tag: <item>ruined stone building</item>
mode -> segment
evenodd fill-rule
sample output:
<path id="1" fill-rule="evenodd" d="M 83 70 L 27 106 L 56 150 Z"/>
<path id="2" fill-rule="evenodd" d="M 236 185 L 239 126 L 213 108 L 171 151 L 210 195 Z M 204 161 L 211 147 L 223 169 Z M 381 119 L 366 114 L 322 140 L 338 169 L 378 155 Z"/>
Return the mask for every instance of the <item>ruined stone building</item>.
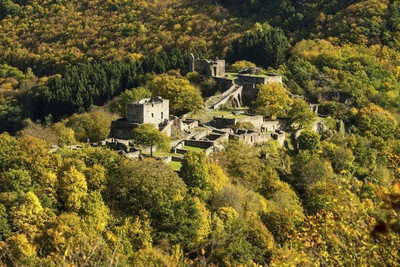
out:
<path id="1" fill-rule="evenodd" d="M 114 138 L 125 139 L 132 139 L 132 132 L 139 124 L 148 123 L 154 124 L 158 128 L 162 131 L 169 135 L 171 134 L 171 129 L 169 126 L 169 100 L 158 97 L 154 97 L 140 100 L 140 101 L 128 104 L 127 109 L 127 118 L 122 118 L 112 122 L 110 134 L 110 137 Z"/>
<path id="2" fill-rule="evenodd" d="M 157 125 L 164 122 L 169 119 L 169 100 L 158 97 L 150 98 L 140 100 L 140 101 L 128 104 L 127 109 L 127 113 L 126 122 L 133 122 L 141 124 L 144 123 L 151 123 Z"/>
<path id="3" fill-rule="evenodd" d="M 195 71 L 199 73 L 201 75 L 207 77 L 223 77 L 225 74 L 225 60 L 219 60 L 217 57 L 215 60 L 195 58 L 193 54 L 191 54 L 189 60 L 189 71 L 191 72 Z"/>

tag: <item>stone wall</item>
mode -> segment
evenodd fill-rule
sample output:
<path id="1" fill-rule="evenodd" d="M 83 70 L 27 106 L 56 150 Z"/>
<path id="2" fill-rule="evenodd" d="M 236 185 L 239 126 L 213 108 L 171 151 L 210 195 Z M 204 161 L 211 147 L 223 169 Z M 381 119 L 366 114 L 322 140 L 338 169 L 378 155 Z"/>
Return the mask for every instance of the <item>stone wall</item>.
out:
<path id="1" fill-rule="evenodd" d="M 273 132 L 277 129 L 284 129 L 284 127 L 285 123 L 279 120 L 270 120 L 268 121 L 264 121 L 262 127 L 262 131 L 268 131 Z"/>
<path id="2" fill-rule="evenodd" d="M 230 88 L 234 85 L 234 80 L 232 79 L 228 79 L 221 77 L 213 77 L 213 79 L 218 83 L 216 84 L 221 85 L 220 89 L 222 93 Z"/>
<path id="3" fill-rule="evenodd" d="M 218 60 L 220 59 L 213 60 L 199 59 L 195 59 L 194 61 L 193 68 L 194 66 L 194 71 L 198 72 L 199 74 L 208 77 L 223 77 L 225 74 L 225 60 Z"/>
<path id="4" fill-rule="evenodd" d="M 140 101 L 133 103 L 128 104 L 127 109 L 127 122 L 144 123 L 148 123 L 157 124 L 163 123 L 167 119 L 169 119 L 169 100 L 158 97 L 156 98 L 152 98 L 144 99 Z"/>
<path id="5" fill-rule="evenodd" d="M 159 127 L 160 132 L 164 133 L 169 136 L 171 136 L 172 128 L 172 126 L 174 123 L 170 121 L 169 121 L 166 123 L 162 124 L 160 128 Z"/>
<path id="6" fill-rule="evenodd" d="M 256 99 L 259 92 L 259 88 L 257 88 L 255 84 L 251 83 L 245 83 L 243 84 L 242 95 L 242 104 L 246 106 L 250 106 L 252 102 Z"/>
<path id="7" fill-rule="evenodd" d="M 235 125 L 239 122 L 249 122 L 253 124 L 256 129 L 260 129 L 263 124 L 263 116 L 259 115 L 255 115 L 249 114 L 246 117 L 240 118 L 220 117 L 214 116 L 213 123 L 214 126 L 218 128 L 226 128 L 230 126 Z"/>
<path id="8" fill-rule="evenodd" d="M 251 133 L 236 134 L 232 134 L 230 135 L 230 139 L 243 141 L 244 142 L 251 145 L 262 143 L 269 141 L 271 139 L 271 135 L 266 133 L 254 132 L 249 132 Z"/>
<path id="9" fill-rule="evenodd" d="M 282 76 L 276 75 L 266 76 L 268 75 L 259 75 L 243 74 L 239 74 L 238 77 L 238 81 L 242 82 L 243 83 L 264 84 L 275 82 L 282 84 Z"/>
<path id="10" fill-rule="evenodd" d="M 212 146 L 213 146 L 214 142 L 212 141 L 193 140 L 185 140 L 185 146 L 188 146 L 201 148 L 206 149 Z"/>
<path id="11" fill-rule="evenodd" d="M 128 122 L 124 119 L 120 119 L 120 120 L 113 121 L 111 127 L 110 137 L 114 138 L 123 139 L 132 139 L 133 137 L 132 133 L 133 131 L 139 124 L 130 122 Z"/>

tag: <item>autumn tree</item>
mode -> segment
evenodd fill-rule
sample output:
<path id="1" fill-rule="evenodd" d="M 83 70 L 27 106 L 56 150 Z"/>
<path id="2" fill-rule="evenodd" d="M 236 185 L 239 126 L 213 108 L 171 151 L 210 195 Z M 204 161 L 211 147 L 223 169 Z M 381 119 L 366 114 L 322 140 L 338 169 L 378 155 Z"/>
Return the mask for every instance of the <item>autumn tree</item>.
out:
<path id="1" fill-rule="evenodd" d="M 117 167 L 113 169 L 112 173 L 108 178 L 107 188 L 105 192 L 106 200 L 109 204 L 111 209 L 115 209 L 128 214 L 136 214 L 145 209 L 150 216 L 151 224 L 155 231 L 151 233 L 155 241 L 167 240 L 171 244 L 177 244 L 179 243 L 192 246 L 194 241 L 197 237 L 198 222 L 198 211 L 194 202 L 187 194 L 186 186 L 182 179 L 168 166 L 161 162 L 156 161 L 152 159 L 147 159 L 143 161 L 130 161 L 126 160 Z"/>
<path id="2" fill-rule="evenodd" d="M 133 130 L 133 138 L 137 144 L 147 147 L 150 147 L 150 155 L 152 158 L 153 154 L 153 147 L 156 147 L 163 150 L 167 150 L 169 147 L 169 138 L 166 134 L 159 131 L 153 124 L 146 123 L 142 124 L 141 124 Z"/>
<path id="3" fill-rule="evenodd" d="M 64 210 L 69 211 L 78 211 L 81 207 L 84 200 L 87 194 L 87 184 L 86 179 L 83 173 L 79 171 L 73 164 L 70 168 L 62 172 L 59 179 L 59 185 L 58 192 L 60 200 L 63 206 Z"/>
<path id="4" fill-rule="evenodd" d="M 246 187 L 254 190 L 255 191 L 260 188 L 263 178 L 260 174 L 262 170 L 262 163 L 260 159 L 260 155 L 258 149 L 255 147 L 246 145 L 245 143 L 236 140 L 232 140 L 224 144 L 224 148 L 223 152 L 221 156 L 218 160 L 225 169 L 227 173 L 232 179 L 233 182 L 245 185 Z M 249 166 L 253 166 L 250 169 Z"/>
<path id="5" fill-rule="evenodd" d="M 315 114 L 311 109 L 307 102 L 301 99 L 297 99 L 295 100 L 294 100 L 290 110 L 288 111 L 289 123 L 297 123 L 303 126 L 305 126 L 310 125 L 313 121 L 316 115 Z"/>
<path id="6" fill-rule="evenodd" d="M 200 199 L 205 200 L 209 197 L 210 191 L 210 178 L 208 172 L 208 167 L 206 161 L 206 156 L 204 152 L 189 152 L 185 154 L 182 162 L 182 166 L 179 174 L 193 195 L 198 196 Z"/>
<path id="7" fill-rule="evenodd" d="M 95 142 L 103 140 L 108 136 L 113 118 L 113 116 L 107 112 L 97 109 L 90 112 L 81 114 L 75 114 L 68 119 L 65 126 L 72 128 L 75 134 L 75 138 L 81 142 L 86 142 L 89 138 L 91 142 Z"/>
<path id="8" fill-rule="evenodd" d="M 320 135 L 316 132 L 308 130 L 303 130 L 297 139 L 298 147 L 301 150 L 307 150 L 311 152 L 311 153 L 315 153 L 319 147 L 320 145 Z"/>
<path id="9" fill-rule="evenodd" d="M 253 63 L 249 61 L 245 60 L 240 60 L 235 62 L 231 65 L 230 66 L 230 70 L 234 72 L 239 72 L 241 69 L 246 68 L 252 67 L 256 67 L 256 64 Z"/>
<path id="10" fill-rule="evenodd" d="M 275 82 L 261 85 L 258 85 L 259 92 L 256 99 L 253 103 L 253 108 L 256 113 L 262 115 L 266 117 L 274 118 L 279 117 L 285 117 L 290 109 L 291 104 L 292 105 L 293 101 L 290 97 L 285 89 L 281 84 Z"/>
<path id="11" fill-rule="evenodd" d="M 155 92 L 155 94 L 160 96 L 170 101 L 170 114 L 180 115 L 190 111 L 194 111 L 202 108 L 203 100 L 199 91 L 197 88 L 193 87 L 187 79 L 173 75 L 168 75 L 164 74 L 155 77 L 149 84 L 149 90 Z"/>
<path id="12" fill-rule="evenodd" d="M 143 87 L 138 87 L 128 90 L 124 91 L 121 95 L 114 100 L 110 106 L 110 110 L 115 113 L 123 117 L 126 117 L 127 110 L 127 106 L 129 103 L 136 102 L 142 99 L 151 97 L 151 91 Z"/>
<path id="13" fill-rule="evenodd" d="M 356 126 L 364 133 L 371 132 L 374 136 L 379 136 L 385 139 L 391 138 L 395 133 L 398 124 L 397 121 L 392 114 L 378 106 L 374 104 L 369 104 L 368 106 L 361 108 L 356 116 Z"/>

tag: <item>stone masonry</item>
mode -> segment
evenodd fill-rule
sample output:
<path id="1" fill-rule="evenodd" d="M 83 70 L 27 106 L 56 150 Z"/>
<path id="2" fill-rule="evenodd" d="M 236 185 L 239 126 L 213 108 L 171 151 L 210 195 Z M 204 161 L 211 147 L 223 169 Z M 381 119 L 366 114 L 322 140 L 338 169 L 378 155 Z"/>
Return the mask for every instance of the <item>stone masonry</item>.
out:
<path id="1" fill-rule="evenodd" d="M 157 125 L 164 122 L 169 119 L 169 100 L 158 97 L 153 98 L 143 99 L 140 101 L 128 104 L 127 111 L 127 122 L 142 123 L 151 123 Z"/>

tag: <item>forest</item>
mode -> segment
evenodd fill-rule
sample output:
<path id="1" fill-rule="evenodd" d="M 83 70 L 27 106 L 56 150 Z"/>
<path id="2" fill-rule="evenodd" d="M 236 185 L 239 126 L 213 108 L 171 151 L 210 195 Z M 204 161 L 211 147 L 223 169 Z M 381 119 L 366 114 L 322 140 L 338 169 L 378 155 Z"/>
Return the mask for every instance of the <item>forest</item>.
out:
<path id="1" fill-rule="evenodd" d="M 400 140 L 400 1 L 374 0 L 329 1 L 221 0 L 216 1 L 158 0 L 147 1 L 99 0 L 68 1 L 60 0 L 0 0 L 0 266 L 400 266 Z M 171 100 L 171 113 L 177 115 L 200 110 L 206 98 L 221 91 L 215 81 L 188 70 L 188 58 L 191 53 L 203 58 L 226 59 L 227 69 L 258 66 L 263 72 L 283 76 L 283 86 L 272 84 L 260 86 L 257 99 L 247 108 L 267 118 L 286 118 L 288 122 L 304 127 L 295 147 L 289 137 L 283 147 L 273 140 L 256 146 L 236 141 L 225 142 L 222 148 L 207 156 L 203 152 L 193 151 L 184 155 L 179 173 L 163 162 L 149 156 L 139 160 L 130 160 L 110 149 L 86 144 L 87 139 L 96 142 L 105 139 L 110 131 L 111 121 L 126 116 L 126 104 L 150 96 L 154 93 Z M 315 120 L 323 120 L 330 130 L 320 133 L 310 130 Z M 318 116 L 310 111 L 309 103 L 319 104 Z M 68 145 L 80 145 L 81 149 L 71 150 Z M 55 152 L 50 152 L 54 145 L 60 146 Z"/>

